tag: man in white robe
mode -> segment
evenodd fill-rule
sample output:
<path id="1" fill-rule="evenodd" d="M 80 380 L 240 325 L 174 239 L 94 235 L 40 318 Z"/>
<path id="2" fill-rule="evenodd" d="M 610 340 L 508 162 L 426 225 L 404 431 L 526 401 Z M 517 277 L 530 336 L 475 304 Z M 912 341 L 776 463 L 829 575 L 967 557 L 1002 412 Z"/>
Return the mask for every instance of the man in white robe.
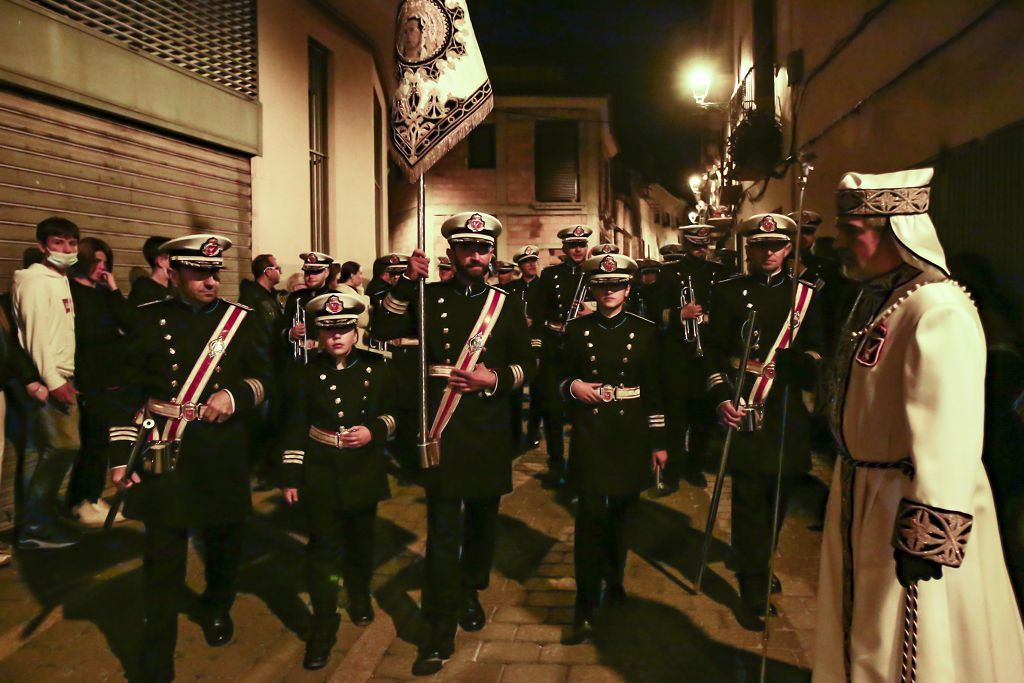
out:
<path id="1" fill-rule="evenodd" d="M 833 366 L 827 376 L 832 426 L 840 451 L 828 505 L 820 573 L 814 683 L 879 683 L 920 681 L 924 683 L 1018 683 L 1024 680 L 1024 633 L 1001 550 L 990 486 L 981 461 L 986 343 L 978 315 L 968 295 L 948 277 L 944 253 L 927 213 L 931 168 L 881 175 L 845 174 L 838 189 L 838 239 L 848 274 L 864 284 L 840 335 Z"/>

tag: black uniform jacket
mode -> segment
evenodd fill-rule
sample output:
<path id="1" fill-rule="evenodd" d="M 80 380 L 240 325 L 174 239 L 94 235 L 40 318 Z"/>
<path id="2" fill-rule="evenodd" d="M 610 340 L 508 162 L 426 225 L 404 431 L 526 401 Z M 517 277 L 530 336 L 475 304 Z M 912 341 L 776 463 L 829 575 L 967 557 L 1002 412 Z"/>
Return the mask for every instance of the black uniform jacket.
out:
<path id="1" fill-rule="evenodd" d="M 222 389 L 229 391 L 235 403 L 235 413 L 223 423 L 190 422 L 183 433 L 176 467 L 171 473 L 144 476 L 143 485 L 132 488 L 126 505 L 128 514 L 161 526 L 184 528 L 240 522 L 251 508 L 245 415 L 272 393 L 268 340 L 256 314 L 243 306 L 248 313 L 215 367 L 214 373 L 196 403 L 205 403 L 211 395 Z M 178 298 L 142 305 L 130 345 L 131 376 L 138 378 L 135 388 L 141 396 L 170 402 L 176 398 L 200 355 L 206 353 L 209 340 L 227 310 L 241 305 L 218 298 L 205 309 L 195 310 Z M 126 415 L 120 426 L 111 428 L 111 466 L 126 465 L 133 440 L 124 437 L 126 430 L 133 430 L 133 415 Z M 164 427 L 165 418 L 154 417 L 158 430 Z"/>
<path id="2" fill-rule="evenodd" d="M 529 334 L 522 310 L 515 300 L 507 298 L 477 363 L 496 371 L 498 383 L 492 395 L 464 394 L 441 439 L 441 466 L 425 471 L 424 482 L 429 494 L 450 498 L 480 498 L 497 496 L 511 491 L 511 462 L 513 458 L 507 395 L 531 380 L 535 364 L 530 348 Z M 425 290 L 427 360 L 430 365 L 456 363 L 492 287 L 480 283 L 469 288 L 456 279 L 427 284 Z M 403 276 L 372 315 L 374 335 L 383 340 L 417 336 L 417 286 Z M 432 422 L 447 383 L 446 377 L 429 378 L 428 429 Z M 403 378 L 407 392 L 416 393 L 416 377 Z"/>
<path id="3" fill-rule="evenodd" d="M 560 390 L 568 402 L 568 416 L 573 426 L 570 444 L 569 481 L 579 492 L 603 495 L 621 495 L 639 492 L 653 484 L 651 458 L 652 450 L 665 448 L 665 422 L 659 372 L 659 347 L 656 328 L 652 322 L 625 311 L 609 319 L 599 313 L 574 320 L 567 327 L 560 363 L 564 376 Z M 576 379 L 619 387 L 640 388 L 640 398 L 616 400 L 590 405 L 576 400 L 571 393 L 570 384 Z"/>
<path id="4" fill-rule="evenodd" d="M 282 478 L 284 486 L 301 488 L 300 500 L 306 504 L 324 505 L 343 510 L 366 507 L 390 496 L 384 452 L 385 442 L 395 434 L 397 424 L 394 415 L 397 393 L 393 367 L 376 354 L 353 349 L 344 368 L 337 368 L 334 359 L 325 353 L 317 353 L 307 365 L 293 367 L 295 392 L 287 398 L 288 413 L 283 444 Z M 364 425 L 373 435 L 372 441 L 360 448 L 337 448 L 321 444 L 308 436 L 311 425 L 331 433 Z"/>
<path id="5" fill-rule="evenodd" d="M 512 296 L 519 300 L 527 318 L 531 322 L 536 315 L 537 301 L 536 293 L 539 289 L 540 279 L 538 275 L 528 282 L 522 278 L 517 279 L 511 282 L 503 288 L 506 291 Z"/>
<path id="6" fill-rule="evenodd" d="M 767 356 L 780 332 L 788 322 L 792 292 L 792 280 L 786 273 L 771 275 L 742 275 L 719 282 L 712 292 L 712 315 L 705 344 L 708 375 L 707 386 L 715 406 L 726 400 L 732 400 L 744 343 L 744 329 L 749 303 L 757 312 L 755 331 L 758 337 L 749 358 L 757 365 Z M 782 429 L 782 411 L 784 388 L 780 382 L 774 382 L 765 402 L 763 431 L 737 434 L 729 461 L 735 471 L 766 474 L 776 472 Z M 806 381 L 791 385 L 787 422 L 786 451 L 782 471 L 789 473 L 803 472 L 809 468 L 809 414 L 802 397 L 802 392 L 814 390 L 815 377 L 809 377 Z M 821 362 L 823 339 L 818 297 L 816 289 L 810 305 L 799 326 L 793 349 L 804 353 L 816 372 Z M 744 374 L 742 397 L 748 398 L 759 375 L 751 371 Z"/>
<path id="7" fill-rule="evenodd" d="M 684 340 L 684 327 L 680 319 L 681 297 L 684 288 L 692 282 L 695 302 L 703 308 L 705 321 L 698 326 L 702 344 L 707 333 L 707 323 L 713 315 L 711 308 L 711 290 L 715 283 L 724 278 L 724 267 L 717 263 L 686 256 L 680 260 L 663 266 L 649 298 L 654 301 L 657 310 L 651 313 L 658 323 L 664 348 L 665 395 L 679 397 L 694 397 L 702 395 L 705 390 L 706 371 L 703 359 L 697 355 L 697 343 Z"/>

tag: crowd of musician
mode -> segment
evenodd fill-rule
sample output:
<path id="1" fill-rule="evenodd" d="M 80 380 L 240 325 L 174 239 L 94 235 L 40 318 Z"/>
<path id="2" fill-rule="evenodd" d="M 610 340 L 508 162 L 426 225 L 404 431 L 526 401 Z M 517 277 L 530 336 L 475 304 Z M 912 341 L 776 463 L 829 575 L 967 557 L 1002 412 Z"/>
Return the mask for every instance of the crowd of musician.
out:
<path id="1" fill-rule="evenodd" d="M 311 670 L 326 665 L 339 626 L 337 574 L 343 575 L 350 618 L 361 626 L 375 619 L 370 590 L 377 504 L 390 495 L 388 474 L 425 487 L 428 536 L 421 612 L 431 628 L 419 649 L 414 673 L 433 674 L 453 654 L 455 629 L 480 630 L 487 618 L 477 594 L 487 587 L 494 555 L 500 497 L 510 491 L 513 458 L 545 442 L 548 464 L 542 484 L 574 499 L 576 612 L 566 643 L 588 640 L 597 609 L 627 599 L 625 519 L 645 489 L 669 495 L 683 483 L 704 488 L 708 471 L 731 475 L 733 561 L 743 607 L 756 617 L 775 613 L 769 597 L 784 590 L 770 563 L 790 490 L 810 470 L 812 449 L 821 449 L 829 395 L 819 389 L 824 368 L 857 290 L 816 235 L 822 218 L 809 210 L 799 215 L 758 214 L 740 222 L 746 266 L 741 273 L 736 252 L 716 246 L 728 231 L 716 220 L 679 229 L 679 243 L 661 248 L 662 260 L 628 258 L 581 225 L 559 231 L 560 254 L 527 244 L 503 261 L 495 254 L 501 223 L 482 211 L 452 216 L 441 229 L 450 249 L 433 263 L 420 252 L 383 255 L 364 286 L 360 264 L 315 251 L 301 254 L 302 270 L 282 292 L 282 273 L 274 254 L 256 255 L 237 304 L 219 298 L 219 270 L 231 241 L 216 235 L 148 239 L 143 250 L 151 271 L 133 280 L 126 298 L 113 275 L 114 251 L 64 218 L 45 219 L 0 314 L 0 377 L 7 397 L 8 453 L 35 451 L 39 460 L 24 481 L 16 544 L 20 551 L 56 550 L 79 543 L 83 529 L 124 522 L 119 506 L 104 501 L 109 468 L 126 497 L 125 516 L 146 522 L 146 647 L 139 664 L 144 680 L 172 680 L 178 606 L 172 586 L 184 582 L 188 530 L 199 530 L 206 548 L 205 637 L 214 647 L 232 640 L 230 611 L 253 488 L 282 490 L 284 501 L 304 507 L 309 527 L 308 578 L 312 617 L 304 663 Z M 994 475 L 1000 505 L 1018 505 L 1017 477 Z M 427 377 L 426 406 L 415 389 L 421 369 Z M 1007 556 L 1019 576 L 1019 549 Z M 0 563 L 10 563 L 10 548 L 0 548 Z"/>

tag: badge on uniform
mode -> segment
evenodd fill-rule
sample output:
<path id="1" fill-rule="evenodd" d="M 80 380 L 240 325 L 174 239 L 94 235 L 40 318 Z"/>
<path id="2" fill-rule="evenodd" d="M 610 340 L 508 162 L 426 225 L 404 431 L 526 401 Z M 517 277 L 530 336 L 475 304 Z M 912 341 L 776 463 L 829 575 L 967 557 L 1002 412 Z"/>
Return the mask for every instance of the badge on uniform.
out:
<path id="1" fill-rule="evenodd" d="M 867 334 L 860 347 L 856 355 L 856 361 L 861 365 L 867 367 L 874 367 L 879 361 L 888 331 L 883 322 L 876 326 Z"/>

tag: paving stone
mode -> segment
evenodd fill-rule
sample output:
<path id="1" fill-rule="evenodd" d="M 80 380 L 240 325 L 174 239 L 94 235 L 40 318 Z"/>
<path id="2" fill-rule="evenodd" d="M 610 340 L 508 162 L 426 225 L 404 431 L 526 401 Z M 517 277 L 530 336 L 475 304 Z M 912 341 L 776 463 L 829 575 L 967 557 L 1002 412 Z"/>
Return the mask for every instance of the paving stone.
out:
<path id="1" fill-rule="evenodd" d="M 541 592 L 533 592 L 528 595 L 525 600 L 525 605 L 529 606 L 552 607 L 563 607 L 575 604 L 575 593 L 560 591 L 543 591 Z"/>
<path id="2" fill-rule="evenodd" d="M 536 624 L 543 623 L 547 614 L 547 610 L 543 609 L 531 609 L 526 607 L 512 606 L 506 607 L 499 607 L 494 616 L 494 621 L 499 623 L 504 622 L 516 624 Z"/>
<path id="3" fill-rule="evenodd" d="M 526 624 L 518 627 L 515 636 L 517 640 L 541 643 L 555 643 L 560 642 L 566 629 L 562 626 L 547 624 Z"/>
<path id="4" fill-rule="evenodd" d="M 564 683 L 568 674 L 568 667 L 560 665 L 548 664 L 510 664 L 505 667 L 500 683 Z"/>
<path id="5" fill-rule="evenodd" d="M 535 643 L 525 642 L 492 642 L 483 643 L 477 655 L 477 661 L 485 661 L 506 663 L 527 662 L 537 662 L 541 652 L 541 646 Z"/>
<path id="6" fill-rule="evenodd" d="M 577 645 L 564 645 L 557 642 L 543 645 L 541 652 L 540 661 L 544 663 L 575 664 L 594 664 L 601 661 L 601 656 L 597 647 L 590 643 L 584 643 Z"/>

